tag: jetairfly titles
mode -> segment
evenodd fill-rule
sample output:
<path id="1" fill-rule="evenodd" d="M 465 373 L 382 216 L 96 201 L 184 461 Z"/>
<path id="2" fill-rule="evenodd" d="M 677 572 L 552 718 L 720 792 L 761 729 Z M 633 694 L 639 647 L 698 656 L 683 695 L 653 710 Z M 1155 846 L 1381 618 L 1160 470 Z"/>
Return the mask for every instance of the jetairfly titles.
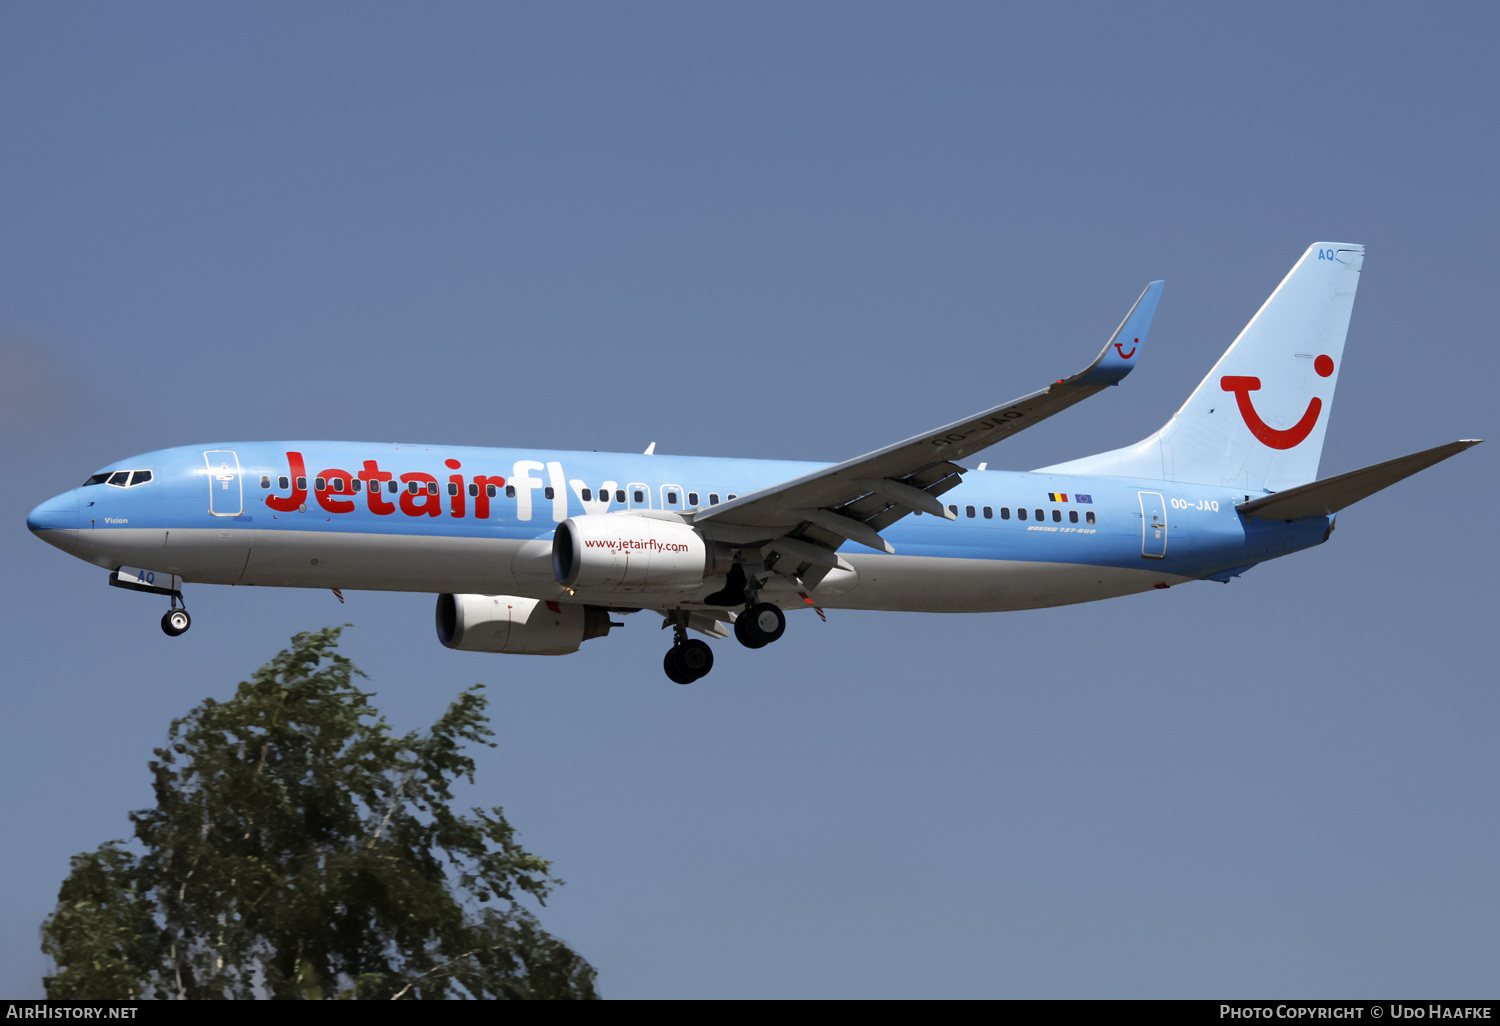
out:
<path id="1" fill-rule="evenodd" d="M 214 443 L 161 450 L 119 461 L 30 512 L 27 525 L 40 539 L 108 571 L 109 584 L 169 599 L 161 628 L 173 637 L 189 629 L 185 583 L 318 588 L 435 592 L 437 638 L 452 650 L 563 656 L 620 625 L 611 616 L 651 609 L 674 631 L 663 669 L 678 684 L 692 683 L 713 667 L 713 648 L 690 632 L 759 649 L 783 636 L 787 611 L 841 609 L 991 613 L 1116 597 L 1201 580 L 1227 582 L 1261 562 L 1326 542 L 1340 510 L 1477 443 L 1466 439 L 1318 481 L 1317 475 L 1365 248 L 1323 241 L 1309 248 L 1177 412 L 1160 430 L 1133 445 L 1029 472 L 974 471 L 959 462 L 1125 379 L 1140 357 L 1165 283 L 1149 284 L 1091 365 L 1030 395 L 836 465 L 643 454 L 312 441 Z"/>

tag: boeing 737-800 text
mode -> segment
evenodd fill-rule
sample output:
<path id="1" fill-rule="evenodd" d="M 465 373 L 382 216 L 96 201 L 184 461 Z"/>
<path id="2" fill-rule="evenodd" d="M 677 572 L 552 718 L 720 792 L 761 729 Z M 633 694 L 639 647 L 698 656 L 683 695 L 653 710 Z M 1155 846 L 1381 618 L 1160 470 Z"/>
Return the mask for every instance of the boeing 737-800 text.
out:
<path id="1" fill-rule="evenodd" d="M 350 442 L 228 442 L 158 450 L 111 465 L 30 513 L 29 529 L 56 547 L 108 570 L 110 584 L 169 597 L 162 627 L 171 636 L 189 629 L 182 583 L 434 592 L 438 639 L 450 649 L 560 656 L 610 632 L 612 613 L 657 610 L 676 631 L 664 667 L 672 681 L 691 683 L 711 669 L 713 650 L 689 630 L 759 649 L 782 636 L 786 610 L 836 608 L 901 611 L 990 612 L 1078 603 L 1200 580 L 1227 581 L 1260 562 L 1325 542 L 1339 510 L 1476 443 L 1462 440 L 1321 481 L 1315 480 L 1364 254 L 1362 246 L 1319 242 L 1306 252 L 1181 408 L 1160 430 L 1133 446 L 1029 472 L 971 471 L 958 462 L 1124 379 L 1140 358 L 1164 283 L 1149 284 L 1092 365 L 1033 394 L 837 465 L 669 456 Z"/>

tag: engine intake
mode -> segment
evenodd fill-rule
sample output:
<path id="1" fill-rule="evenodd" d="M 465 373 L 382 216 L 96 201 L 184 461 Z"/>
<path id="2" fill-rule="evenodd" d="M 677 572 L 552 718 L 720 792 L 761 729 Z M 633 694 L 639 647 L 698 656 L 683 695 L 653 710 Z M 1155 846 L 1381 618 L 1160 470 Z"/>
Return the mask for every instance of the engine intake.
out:
<path id="1" fill-rule="evenodd" d="M 596 606 L 546 601 L 510 595 L 443 594 L 438 596 L 436 611 L 437 636 L 444 646 L 455 650 L 538 655 L 561 655 L 576 652 L 583 641 L 606 636 L 612 624 L 607 609 Z"/>

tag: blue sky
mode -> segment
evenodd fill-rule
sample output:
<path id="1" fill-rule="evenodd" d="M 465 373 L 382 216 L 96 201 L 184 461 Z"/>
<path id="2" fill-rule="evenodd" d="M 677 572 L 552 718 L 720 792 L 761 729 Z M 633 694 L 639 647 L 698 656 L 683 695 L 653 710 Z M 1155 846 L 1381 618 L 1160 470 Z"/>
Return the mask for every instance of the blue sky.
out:
<path id="1" fill-rule="evenodd" d="M 1499 902 L 1492 442 L 1346 511 L 1330 545 L 1216 582 L 1070 609 L 962 617 L 835 612 L 757 653 L 721 645 L 714 676 L 685 689 L 661 677 L 664 637 L 644 615 L 571 657 L 547 660 L 449 653 L 433 637 L 431 596 L 193 588 L 193 631 L 165 639 L 154 600 L 105 587 L 104 574 L 30 538 L 24 513 L 112 460 L 168 445 L 261 438 L 343 438 L 840 460 L 1033 390 L 1086 364 L 1149 279 L 1168 280 L 1145 364 L 1122 386 L 976 458 L 1007 469 L 1040 466 L 1136 441 L 1166 420 L 1308 244 L 1327 238 L 1369 247 L 1322 464 L 1326 476 L 1462 437 L 1493 437 L 1497 29 L 1493 7 L 1290 5 L 362 5 L 6 5 L 0 16 L 0 394 L 4 592 L 6 829 L 0 844 L 0 994 L 40 995 L 38 931 L 72 855 L 129 832 L 125 813 L 151 801 L 145 763 L 172 718 L 243 679 L 299 630 L 352 620 L 345 644 L 398 730 L 427 724 L 467 684 L 488 683 L 499 748 L 484 752 L 473 804 L 503 804 L 527 844 L 567 879 L 542 921 L 594 962 L 606 997 L 1494 996 Z"/>

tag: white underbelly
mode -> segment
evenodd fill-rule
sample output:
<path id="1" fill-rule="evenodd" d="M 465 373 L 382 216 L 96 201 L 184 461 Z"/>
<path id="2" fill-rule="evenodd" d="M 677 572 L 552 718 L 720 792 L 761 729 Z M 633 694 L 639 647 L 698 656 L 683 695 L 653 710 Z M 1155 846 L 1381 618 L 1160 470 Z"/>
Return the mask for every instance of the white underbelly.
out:
<path id="1" fill-rule="evenodd" d="M 178 574 L 188 583 L 442 593 L 509 594 L 620 607 L 702 607 L 701 598 L 723 586 L 722 576 L 689 593 L 569 593 L 551 575 L 550 541 L 308 531 L 201 529 L 78 531 L 76 555 L 102 566 L 130 565 Z M 856 572 L 836 571 L 810 593 L 815 603 L 826 608 L 936 612 L 985 612 L 1039 608 L 1105 599 L 1182 583 L 1187 579 L 1153 569 L 1113 568 L 1077 564 L 843 553 Z M 790 610 L 808 605 L 790 581 L 772 574 L 762 597 Z"/>
<path id="2" fill-rule="evenodd" d="M 975 559 L 849 554 L 845 556 L 858 573 L 858 584 L 845 594 L 827 599 L 828 608 L 940 612 L 985 612 L 1041 608 L 1111 598 L 1182 583 L 1189 579 L 1151 569 L 1118 568 L 1065 563 Z"/>

